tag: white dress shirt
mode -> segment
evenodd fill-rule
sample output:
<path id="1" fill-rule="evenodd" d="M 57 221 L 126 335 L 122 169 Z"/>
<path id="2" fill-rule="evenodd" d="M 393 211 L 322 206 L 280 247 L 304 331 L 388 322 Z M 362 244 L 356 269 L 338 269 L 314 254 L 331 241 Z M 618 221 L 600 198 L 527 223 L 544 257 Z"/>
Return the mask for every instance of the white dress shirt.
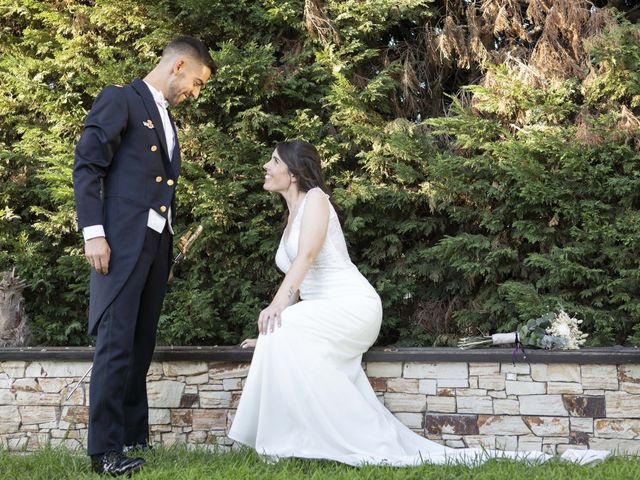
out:
<path id="1" fill-rule="evenodd" d="M 154 99 L 161 118 L 170 160 L 172 159 L 173 154 L 175 147 L 175 134 L 169 116 L 167 108 L 168 104 L 162 93 L 147 82 L 143 81 L 149 89 Z M 147 226 L 157 232 L 161 234 L 166 223 L 170 232 L 173 234 L 171 223 L 171 210 L 169 206 L 166 219 L 154 210 L 149 209 Z M 91 225 L 83 228 L 83 236 L 85 241 L 98 237 L 106 237 L 103 225 Z"/>

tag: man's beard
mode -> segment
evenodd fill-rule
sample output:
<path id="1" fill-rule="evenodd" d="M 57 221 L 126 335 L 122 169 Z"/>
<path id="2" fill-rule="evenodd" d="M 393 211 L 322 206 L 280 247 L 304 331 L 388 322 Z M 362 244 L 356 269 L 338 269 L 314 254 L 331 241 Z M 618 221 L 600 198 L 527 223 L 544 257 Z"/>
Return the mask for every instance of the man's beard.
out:
<path id="1" fill-rule="evenodd" d="M 169 103 L 172 106 L 176 106 L 180 103 L 179 100 L 182 94 L 178 92 L 178 87 L 174 84 L 170 84 L 168 87 L 167 97 L 166 99 Z"/>

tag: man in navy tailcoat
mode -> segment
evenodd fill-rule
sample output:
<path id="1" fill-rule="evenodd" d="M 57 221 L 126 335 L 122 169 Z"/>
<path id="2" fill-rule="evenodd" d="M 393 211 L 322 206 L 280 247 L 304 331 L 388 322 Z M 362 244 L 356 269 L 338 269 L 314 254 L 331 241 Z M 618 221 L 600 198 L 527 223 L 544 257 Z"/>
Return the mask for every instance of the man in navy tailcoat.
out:
<path id="1" fill-rule="evenodd" d="M 146 376 L 154 351 L 157 325 L 170 272 L 173 224 L 175 217 L 175 191 L 180 171 L 180 151 L 175 125 L 167 108 L 190 98 L 197 99 L 201 89 L 216 67 L 206 47 L 197 39 L 185 36 L 176 38 L 165 48 L 158 64 L 144 79 L 137 79 L 125 86 L 108 86 L 98 95 L 86 119 L 83 132 L 76 148 L 73 176 L 78 222 L 85 240 L 85 255 L 91 266 L 89 332 L 97 336 L 90 387 L 89 431 L 88 450 L 94 471 L 114 476 L 128 474 L 141 468 L 144 462 L 143 458 L 129 458 L 123 452 L 126 447 L 148 447 L 148 409 L 146 387 Z"/>

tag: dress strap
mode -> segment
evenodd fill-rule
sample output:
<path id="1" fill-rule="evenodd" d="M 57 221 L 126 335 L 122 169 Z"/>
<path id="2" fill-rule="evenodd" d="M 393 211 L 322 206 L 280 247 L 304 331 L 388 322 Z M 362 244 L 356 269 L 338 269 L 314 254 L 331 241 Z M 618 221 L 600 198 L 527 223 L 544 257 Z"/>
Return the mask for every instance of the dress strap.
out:
<path id="1" fill-rule="evenodd" d="M 315 190 L 320 190 L 329 200 L 330 196 L 330 195 L 326 193 L 319 187 L 312 187 L 307 193 L 307 194 L 312 191 Z M 306 196 L 305 194 L 305 199 L 303 200 L 306 200 Z"/>
<path id="2" fill-rule="evenodd" d="M 306 201 L 310 192 L 314 190 L 318 190 L 322 192 L 326 197 L 328 199 L 330 199 L 330 196 L 323 191 L 320 187 L 313 187 L 313 188 L 307 191 L 307 193 L 301 203 L 296 214 L 295 220 L 302 217 L 302 213 L 306 204 Z"/>

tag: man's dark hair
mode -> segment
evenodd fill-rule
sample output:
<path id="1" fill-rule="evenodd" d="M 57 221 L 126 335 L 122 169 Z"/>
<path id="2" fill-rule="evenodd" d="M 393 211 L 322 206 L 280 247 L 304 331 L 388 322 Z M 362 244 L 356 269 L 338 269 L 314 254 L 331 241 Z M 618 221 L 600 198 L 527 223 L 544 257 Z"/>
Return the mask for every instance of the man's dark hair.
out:
<path id="1" fill-rule="evenodd" d="M 214 74 L 217 68 L 207 48 L 199 39 L 189 36 L 179 36 L 174 39 L 167 45 L 163 51 L 163 56 L 167 54 L 177 53 L 189 56 L 197 60 L 205 66 L 209 68 L 212 74 Z"/>

